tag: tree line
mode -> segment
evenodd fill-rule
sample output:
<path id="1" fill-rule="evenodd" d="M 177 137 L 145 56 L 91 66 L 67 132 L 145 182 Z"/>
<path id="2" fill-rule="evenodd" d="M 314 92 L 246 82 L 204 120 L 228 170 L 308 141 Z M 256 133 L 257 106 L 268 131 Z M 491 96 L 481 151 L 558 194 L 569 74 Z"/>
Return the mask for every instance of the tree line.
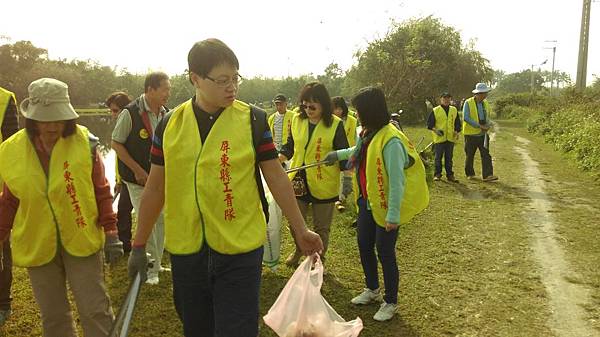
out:
<path id="1" fill-rule="evenodd" d="M 440 19 L 430 16 L 392 24 L 387 34 L 383 37 L 370 42 L 364 50 L 359 50 L 354 54 L 355 62 L 349 70 L 343 70 L 334 61 L 320 74 L 310 74 L 276 79 L 261 77 L 246 79 L 240 87 L 238 99 L 269 108 L 272 97 L 277 93 L 283 93 L 294 103 L 301 87 L 309 81 L 320 81 L 326 85 L 332 96 L 342 95 L 348 99 L 362 87 L 370 85 L 380 86 L 387 95 L 388 105 L 391 112 L 403 108 L 407 122 L 424 120 L 426 111 L 425 99 L 434 102 L 442 91 L 450 91 L 457 98 L 468 97 L 476 82 L 493 83 L 495 73 L 488 61 L 474 46 L 472 42 L 464 43 L 456 29 L 442 23 Z M 144 74 L 135 74 L 123 69 L 104 66 L 93 60 L 83 60 L 49 59 L 47 50 L 28 41 L 20 41 L 0 46 L 0 86 L 15 92 L 19 101 L 27 96 L 27 87 L 30 82 L 41 77 L 54 77 L 69 85 L 72 104 L 79 108 L 97 107 L 112 91 L 123 90 L 134 96 L 143 93 Z M 169 106 L 173 107 L 191 97 L 194 91 L 186 73 L 171 75 L 172 90 Z"/>

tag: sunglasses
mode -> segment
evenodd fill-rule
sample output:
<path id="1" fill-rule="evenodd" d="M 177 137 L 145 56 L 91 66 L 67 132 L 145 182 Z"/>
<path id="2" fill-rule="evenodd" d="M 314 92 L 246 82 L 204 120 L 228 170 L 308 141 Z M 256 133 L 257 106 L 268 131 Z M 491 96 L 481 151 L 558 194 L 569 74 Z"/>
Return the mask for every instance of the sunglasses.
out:
<path id="1" fill-rule="evenodd" d="M 317 110 L 317 107 L 314 105 L 301 104 L 300 107 L 303 110 L 309 109 L 309 110 L 313 111 Z"/>

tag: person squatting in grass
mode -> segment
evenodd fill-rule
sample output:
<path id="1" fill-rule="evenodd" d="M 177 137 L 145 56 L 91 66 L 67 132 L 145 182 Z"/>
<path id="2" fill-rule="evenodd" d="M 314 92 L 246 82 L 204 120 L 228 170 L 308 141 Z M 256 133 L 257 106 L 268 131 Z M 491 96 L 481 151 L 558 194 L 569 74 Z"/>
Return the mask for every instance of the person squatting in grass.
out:
<path id="1" fill-rule="evenodd" d="M 18 132 L 0 145 L 0 158 L 11 158 L 11 160 L 0 160 L 0 176 L 5 183 L 0 203 L 0 241 L 4 241 L 11 231 L 14 265 L 27 268 L 35 299 L 41 312 L 43 335 L 47 337 L 73 337 L 77 335 L 67 293 L 67 279 L 77 307 L 82 327 L 86 337 L 108 336 L 114 317 L 104 282 L 102 246 L 109 262 L 114 263 L 123 253 L 122 244 L 117 238 L 116 218 L 112 208 L 112 197 L 109 183 L 104 174 L 104 166 L 97 148 L 98 139 L 85 128 L 76 124 L 77 115 L 70 103 L 67 84 L 54 79 L 43 78 L 30 83 L 28 90 L 30 96 L 21 103 L 21 111 L 25 118 L 25 129 Z"/>
<path id="2" fill-rule="evenodd" d="M 450 105 L 452 97 L 447 91 L 440 95 L 440 105 L 434 107 L 427 120 L 427 128 L 432 131 L 433 143 L 434 143 L 435 161 L 434 181 L 441 181 L 442 171 L 442 158 L 444 161 L 444 166 L 448 181 L 453 182 L 458 182 L 453 171 L 453 153 L 454 145 L 458 139 L 459 134 L 461 131 L 461 121 L 456 107 Z"/>
<path id="3" fill-rule="evenodd" d="M 127 253 L 131 252 L 132 220 L 131 213 L 133 209 L 128 188 L 126 184 L 121 179 L 118 167 L 118 160 L 115 160 L 115 184 L 114 191 L 115 195 L 120 194 L 117 213 L 117 225 L 119 238 L 123 243 L 124 252 Z M 133 100 L 126 92 L 114 92 L 106 99 L 105 104 L 110 110 L 113 120 L 116 120 L 122 111 Z"/>
<path id="4" fill-rule="evenodd" d="M 376 321 L 386 321 L 393 317 L 397 309 L 399 274 L 396 258 L 395 246 L 399 232 L 399 225 L 407 223 L 417 214 L 427 207 L 429 200 L 429 194 L 426 182 L 424 165 L 414 147 L 403 133 L 390 123 L 390 118 L 383 91 L 377 88 L 367 87 L 360 90 L 352 100 L 352 104 L 357 110 L 358 118 L 363 128 L 356 146 L 352 148 L 330 152 L 325 158 L 331 166 L 339 160 L 348 159 L 348 166 L 354 169 L 359 188 L 355 195 L 358 206 L 357 233 L 358 248 L 366 284 L 363 292 L 350 301 L 354 304 L 368 304 L 380 299 L 381 294 L 378 276 L 377 257 L 382 265 L 385 290 L 384 301 L 373 317 Z"/>
<path id="5" fill-rule="evenodd" d="M 164 204 L 165 226 L 165 246 L 171 257 L 174 301 L 176 310 L 182 323 L 185 336 L 255 337 L 258 333 L 259 293 L 268 206 L 262 189 L 261 172 L 274 198 L 290 222 L 297 244 L 306 256 L 323 251 L 323 245 L 319 236 L 306 228 L 293 196 L 292 186 L 279 162 L 269 129 L 265 112 L 235 99 L 241 79 L 238 59 L 232 50 L 219 39 L 207 39 L 194 44 L 188 54 L 189 78 L 195 89 L 195 95 L 166 115 L 156 129 L 151 152 L 152 167 L 142 196 L 137 229 L 128 265 L 130 278 L 140 274 L 143 280 L 147 275 L 147 260 L 144 245 Z"/>
<path id="6" fill-rule="evenodd" d="M 8 238 L 5 242 L 0 242 L 0 327 L 3 326 L 11 314 L 11 302 L 12 300 L 10 296 L 12 283 L 12 258 L 10 245 L 10 241 Z M 18 119 L 16 104 L 16 96 L 11 92 L 1 87 L 0 88 L 0 144 L 19 130 Z M 0 177 L 0 196 L 2 195 L 3 183 Z M 10 158 L 2 158 L 2 160 L 10 160 Z"/>
<path id="7" fill-rule="evenodd" d="M 348 142 L 341 119 L 334 115 L 331 99 L 325 86 L 317 82 L 311 82 L 304 86 L 299 94 L 300 112 L 292 120 L 291 132 L 279 155 L 279 161 L 284 162 L 291 158 L 291 168 L 294 168 L 322 161 L 327 153 L 333 150 L 348 148 Z M 294 186 L 297 204 L 305 220 L 307 219 L 308 206 L 312 204 L 312 218 L 315 232 L 319 234 L 324 243 L 324 248 L 321 258 L 324 263 L 329 240 L 330 228 L 333 216 L 334 203 L 338 200 L 340 171 L 345 167 L 345 162 L 341 162 L 338 166 L 325 167 L 319 166 L 289 173 L 289 177 Z M 296 245 L 296 248 L 285 261 L 288 266 L 297 266 L 302 253 L 300 247 Z M 351 189 L 351 181 L 347 181 L 345 189 Z"/>

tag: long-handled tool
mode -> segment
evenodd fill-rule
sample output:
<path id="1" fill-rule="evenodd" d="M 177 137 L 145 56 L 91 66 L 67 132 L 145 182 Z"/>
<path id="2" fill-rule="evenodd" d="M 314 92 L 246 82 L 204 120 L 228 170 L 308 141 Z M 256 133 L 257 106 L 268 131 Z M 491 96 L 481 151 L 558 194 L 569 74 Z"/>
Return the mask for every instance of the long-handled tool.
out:
<path id="1" fill-rule="evenodd" d="M 141 286 L 141 278 L 138 272 L 134 279 L 131 283 L 127 294 L 109 334 L 109 337 L 127 337 L 132 317 L 140 290 Z"/>
<path id="2" fill-rule="evenodd" d="M 419 141 L 415 147 L 415 148 L 419 148 L 422 143 L 424 140 L 425 136 L 422 136 Z"/>
<path id="3" fill-rule="evenodd" d="M 419 151 L 418 152 L 419 154 L 424 152 L 431 147 L 434 143 L 435 142 L 430 142 L 426 147 Z"/>
<path id="4" fill-rule="evenodd" d="M 305 169 L 318 166 L 327 164 L 327 161 L 323 160 L 324 161 L 320 161 L 313 163 L 286 170 L 285 172 L 288 173 L 294 172 Z"/>

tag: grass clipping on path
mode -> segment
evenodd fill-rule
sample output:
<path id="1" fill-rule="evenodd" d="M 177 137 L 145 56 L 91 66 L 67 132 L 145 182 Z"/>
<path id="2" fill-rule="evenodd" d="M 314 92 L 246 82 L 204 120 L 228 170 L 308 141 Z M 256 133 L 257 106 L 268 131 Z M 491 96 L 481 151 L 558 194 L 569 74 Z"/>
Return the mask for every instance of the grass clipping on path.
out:
<path id="1" fill-rule="evenodd" d="M 364 323 L 363 337 L 423 336 L 553 336 L 545 323 L 550 316 L 545 291 L 540 281 L 539 270 L 531 255 L 529 231 L 522 213 L 527 201 L 526 186 L 522 185 L 520 159 L 511 151 L 515 141 L 508 135 L 500 133 L 492 145 L 495 173 L 501 177 L 499 182 L 488 184 L 464 179 L 464 156 L 462 140 L 455 148 L 454 170 L 461 184 L 437 182 L 432 186 L 430 206 L 410 223 L 401 227 L 397 245 L 397 254 L 400 273 L 399 314 L 389 322 L 380 323 L 371 319 L 379 305 L 353 306 L 349 300 L 363 289 L 364 283 L 358 252 L 355 231 L 350 225 L 356 216 L 350 204 L 345 213 L 335 213 L 331 234 L 322 294 L 338 313 L 347 320 L 360 316 Z M 157 286 L 144 286 L 139 299 L 130 336 L 151 337 L 182 336 L 182 330 L 173 306 L 170 274 L 161 274 L 161 283 Z M 39 316 L 24 269 L 15 269 L 13 316 L 1 331 L 0 336 L 41 336 Z M 261 292 L 260 317 L 266 313 L 294 271 L 281 264 L 276 272 L 264 268 Z M 107 282 L 114 309 L 118 310 L 127 288 L 126 261 L 122 260 L 107 273 Z M 292 250 L 293 244 L 287 228 L 282 228 L 282 262 Z M 429 139 L 430 135 L 423 129 L 407 129 L 408 136 L 414 140 L 424 135 Z M 273 332 L 263 324 L 261 319 L 259 336 L 276 336 Z M 476 160 L 476 172 L 480 172 L 481 164 Z M 598 277 L 590 272 L 588 278 Z M 594 250 L 596 260 L 600 254 Z"/>

